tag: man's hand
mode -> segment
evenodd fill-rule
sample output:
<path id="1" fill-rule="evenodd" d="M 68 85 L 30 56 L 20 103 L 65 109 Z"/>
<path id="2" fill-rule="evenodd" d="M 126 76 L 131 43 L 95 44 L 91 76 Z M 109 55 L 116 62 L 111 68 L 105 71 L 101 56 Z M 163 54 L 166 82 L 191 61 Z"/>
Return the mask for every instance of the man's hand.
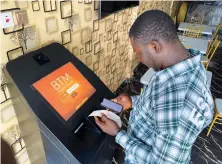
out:
<path id="1" fill-rule="evenodd" d="M 103 131 L 104 132 L 112 136 L 115 136 L 120 129 L 118 125 L 114 121 L 109 119 L 106 115 L 102 114 L 102 121 L 101 121 L 96 117 L 95 116 L 95 120 L 97 124 Z"/>
<path id="2" fill-rule="evenodd" d="M 123 106 L 123 110 L 128 110 L 126 109 L 132 108 L 132 101 L 131 97 L 126 94 L 122 94 L 117 97 L 111 100 L 114 102 L 118 103 Z"/>

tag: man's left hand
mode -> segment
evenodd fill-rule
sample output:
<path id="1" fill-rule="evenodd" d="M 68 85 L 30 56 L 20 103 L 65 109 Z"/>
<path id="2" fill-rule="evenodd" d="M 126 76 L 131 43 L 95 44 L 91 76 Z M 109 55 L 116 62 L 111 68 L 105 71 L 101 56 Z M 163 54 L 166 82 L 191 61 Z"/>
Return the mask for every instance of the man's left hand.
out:
<path id="1" fill-rule="evenodd" d="M 118 125 L 116 124 L 117 123 L 107 117 L 106 115 L 102 114 L 102 121 L 101 121 L 96 117 L 95 116 L 95 120 L 97 124 L 103 131 L 104 132 L 112 136 L 115 136 L 120 129 Z"/>

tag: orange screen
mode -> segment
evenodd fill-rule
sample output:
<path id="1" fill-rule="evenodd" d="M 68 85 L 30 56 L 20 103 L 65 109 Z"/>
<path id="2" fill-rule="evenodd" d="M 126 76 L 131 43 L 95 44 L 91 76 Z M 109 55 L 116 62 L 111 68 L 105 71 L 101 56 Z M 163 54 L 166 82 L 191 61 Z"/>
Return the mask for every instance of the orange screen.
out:
<path id="1" fill-rule="evenodd" d="M 54 108 L 66 121 L 92 96 L 95 92 L 96 90 L 83 76 L 71 62 L 69 62 L 38 81 L 33 84 L 33 85 L 38 91 Z"/>

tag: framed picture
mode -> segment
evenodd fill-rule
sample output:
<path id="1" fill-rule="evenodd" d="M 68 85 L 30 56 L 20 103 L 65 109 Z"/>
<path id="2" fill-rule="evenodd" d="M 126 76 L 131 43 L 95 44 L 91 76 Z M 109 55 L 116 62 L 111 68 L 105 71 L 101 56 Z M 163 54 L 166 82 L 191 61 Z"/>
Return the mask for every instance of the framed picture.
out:
<path id="1" fill-rule="evenodd" d="M 95 31 L 99 30 L 99 19 L 95 20 L 93 22 L 93 31 Z"/>
<path id="2" fill-rule="evenodd" d="M 85 43 L 85 52 L 88 53 L 92 51 L 92 41 L 88 41 L 90 42 Z"/>
<path id="3" fill-rule="evenodd" d="M 94 55 L 100 51 L 101 47 L 100 41 L 98 41 L 98 42 L 94 44 Z"/>
<path id="4" fill-rule="evenodd" d="M 45 12 L 52 12 L 57 10 L 57 7 L 56 0 L 42 0 L 43 4 L 44 13 Z"/>
<path id="5" fill-rule="evenodd" d="M 92 19 L 92 11 L 91 7 L 86 8 L 84 9 L 84 13 L 85 21 L 91 21 Z"/>
<path id="6" fill-rule="evenodd" d="M 71 17 L 72 17 L 72 10 L 73 12 L 72 7 L 72 1 L 68 0 L 66 1 L 60 1 L 60 11 L 61 19 L 65 19 Z M 65 12 L 69 11 L 68 14 Z"/>
<path id="7" fill-rule="evenodd" d="M 57 20 L 55 16 L 50 16 L 52 17 L 45 18 L 45 22 L 46 28 L 47 33 L 51 34 L 57 32 L 58 31 Z"/>
<path id="8" fill-rule="evenodd" d="M 67 44 L 71 42 L 71 31 L 69 30 L 65 30 L 67 31 L 63 31 L 61 32 L 62 44 L 63 45 Z"/>
<path id="9" fill-rule="evenodd" d="M 31 2 L 32 6 L 32 8 L 33 12 L 38 11 L 40 11 L 40 5 L 38 0 L 33 1 Z"/>
<path id="10" fill-rule="evenodd" d="M 83 55 L 84 53 L 84 48 L 81 48 L 80 51 L 80 55 Z"/>
<path id="11" fill-rule="evenodd" d="M 72 48 L 72 51 L 73 55 L 78 56 L 80 55 L 79 47 L 77 46 L 76 46 Z"/>
<path id="12" fill-rule="evenodd" d="M 118 31 L 117 31 L 113 33 L 113 42 L 117 41 L 118 39 Z"/>
<path id="13" fill-rule="evenodd" d="M 7 55 L 8 61 L 10 61 L 15 59 L 19 57 L 20 56 L 24 55 L 24 52 L 23 47 L 20 47 L 7 51 Z"/>
<path id="14" fill-rule="evenodd" d="M 91 39 L 92 41 L 92 32 L 90 28 L 88 27 L 84 28 L 81 30 L 81 37 L 82 43 L 86 43 L 90 41 Z"/>
<path id="15" fill-rule="evenodd" d="M 3 32 L 5 36 L 6 35 L 21 31 L 25 28 L 24 27 L 23 25 L 15 25 L 13 27 L 9 27 L 3 28 Z M 12 9 L 1 10 L 1 12 L 13 12 L 20 11 L 20 8 L 10 8 Z M 17 23 L 18 24 L 18 23 L 14 21 L 14 20 L 13 18 L 11 22 L 15 24 Z M 12 14 L 11 16 L 13 17 Z"/>
<path id="16" fill-rule="evenodd" d="M 93 63 L 93 71 L 95 71 L 99 69 L 99 61 L 97 59 L 97 61 Z"/>

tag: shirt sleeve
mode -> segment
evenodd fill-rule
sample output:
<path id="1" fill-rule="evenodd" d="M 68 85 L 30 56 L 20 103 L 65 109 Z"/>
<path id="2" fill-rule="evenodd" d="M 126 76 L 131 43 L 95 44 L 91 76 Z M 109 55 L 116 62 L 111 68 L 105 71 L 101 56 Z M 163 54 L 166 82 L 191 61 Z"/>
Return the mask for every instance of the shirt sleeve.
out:
<path id="1" fill-rule="evenodd" d="M 175 164 L 186 163 L 191 149 L 192 144 L 190 144 L 190 142 L 180 139 L 179 139 L 174 135 L 168 135 L 158 134 L 156 137 L 155 143 L 151 146 L 152 145 L 148 145 L 141 141 L 129 135 L 124 131 L 120 131 L 117 135 L 116 138 L 116 142 L 122 146 L 125 150 L 127 154 L 130 154 L 133 158 L 133 159 L 139 163 L 147 163 L 164 164 L 166 163 L 171 164 Z"/>
<path id="2" fill-rule="evenodd" d="M 137 102 L 138 98 L 139 100 L 140 95 L 135 95 L 137 96 L 131 96 L 132 102 L 132 107 L 134 107 Z"/>

